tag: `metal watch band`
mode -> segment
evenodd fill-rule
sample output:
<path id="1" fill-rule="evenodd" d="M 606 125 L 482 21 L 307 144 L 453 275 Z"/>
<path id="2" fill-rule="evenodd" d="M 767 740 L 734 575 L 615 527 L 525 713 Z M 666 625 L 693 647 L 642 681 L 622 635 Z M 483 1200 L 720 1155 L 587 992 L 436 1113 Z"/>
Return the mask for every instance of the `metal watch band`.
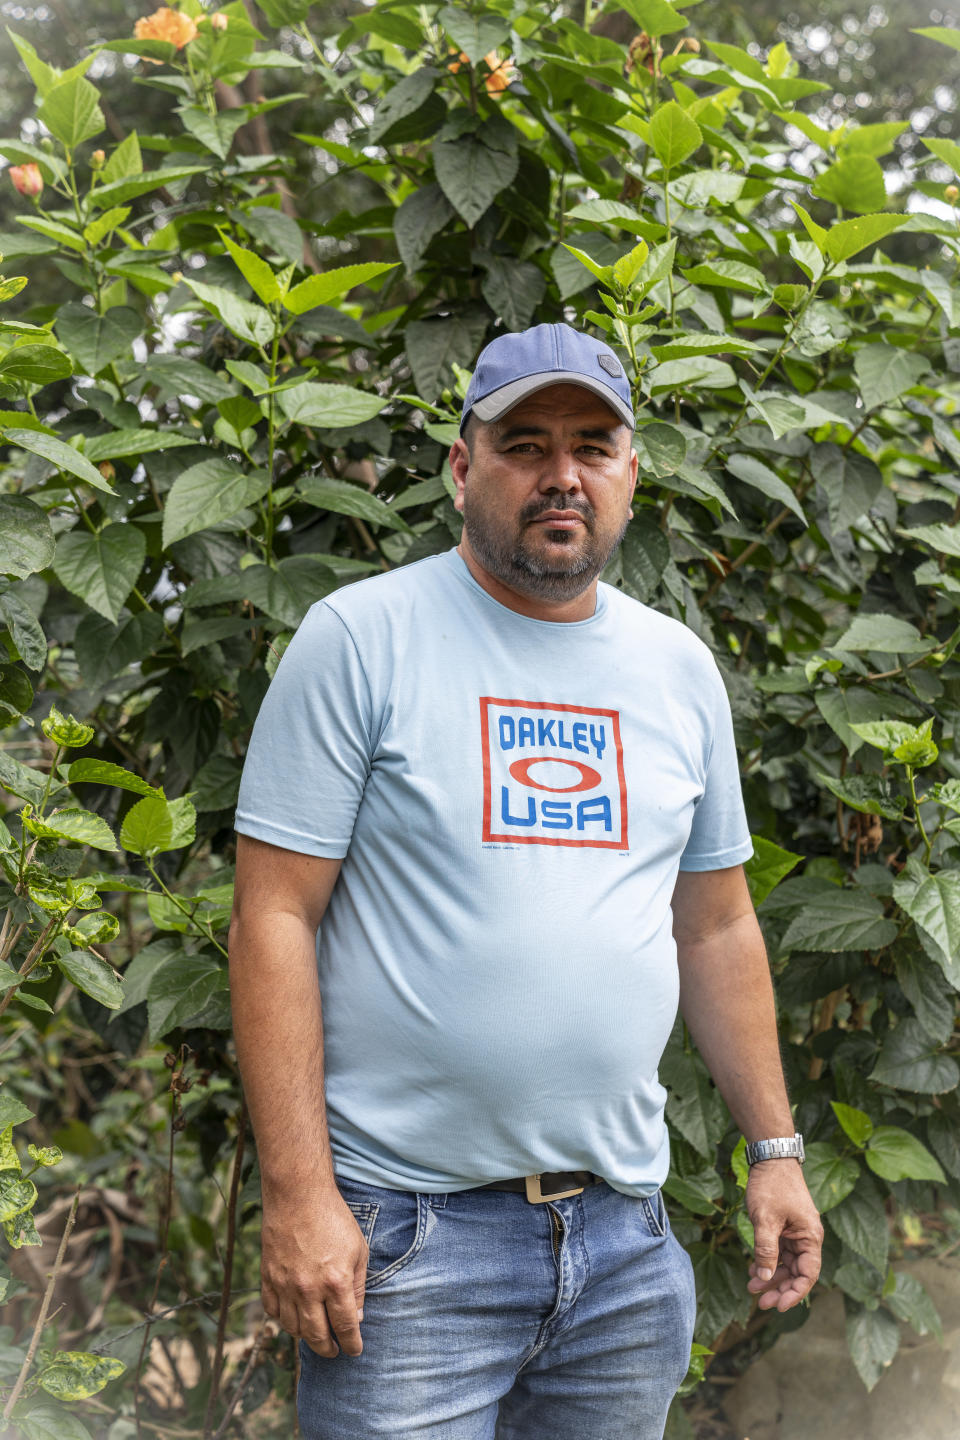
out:
<path id="1" fill-rule="evenodd" d="M 745 1156 L 748 1166 L 765 1160 L 783 1158 L 795 1158 L 803 1165 L 805 1158 L 803 1135 L 797 1131 L 793 1137 L 780 1137 L 758 1140 L 746 1144 Z"/>

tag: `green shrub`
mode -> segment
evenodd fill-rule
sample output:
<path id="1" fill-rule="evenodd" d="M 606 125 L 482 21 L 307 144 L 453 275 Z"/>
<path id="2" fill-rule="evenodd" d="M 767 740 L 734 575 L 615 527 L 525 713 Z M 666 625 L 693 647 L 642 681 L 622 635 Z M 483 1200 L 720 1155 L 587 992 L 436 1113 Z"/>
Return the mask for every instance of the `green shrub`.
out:
<path id="1" fill-rule="evenodd" d="M 34 1207 L 78 1186 L 77 1216 L 125 1188 L 141 1217 L 116 1272 L 102 1215 L 86 1315 L 40 1313 L 25 1284 L 0 1267 L 17 1325 L 0 1334 L 0 1391 L 24 1437 L 128 1437 L 162 1402 L 138 1380 L 156 1334 L 192 1346 L 200 1379 L 171 1402 L 181 1433 L 214 1435 L 239 1391 L 268 1418 L 292 1386 L 290 1346 L 266 1337 L 243 1373 L 222 1378 L 223 1340 L 256 1290 L 257 1186 L 230 1040 L 225 940 L 232 896 L 234 806 L 246 739 L 280 654 L 311 602 L 356 578 L 449 548 L 460 535 L 446 456 L 476 353 L 497 330 L 564 318 L 600 331 L 622 354 L 634 387 L 642 484 L 626 539 L 604 578 L 692 627 L 716 653 L 730 692 L 756 852 L 747 869 L 777 980 L 783 1049 L 812 1191 L 826 1218 L 824 1284 L 844 1291 L 852 1360 L 869 1388 L 898 1349 L 900 1321 L 936 1333 L 939 1319 L 916 1281 L 890 1264 L 906 1232 L 960 1204 L 956 991 L 960 982 L 960 540 L 958 144 L 928 139 L 907 210 L 886 191 L 903 124 L 824 129 L 801 105 L 824 87 L 801 77 L 782 44 L 764 58 L 696 35 L 696 13 L 662 0 L 620 0 L 646 38 L 624 46 L 526 0 L 459 6 L 376 4 L 331 36 L 305 0 L 261 0 L 263 34 L 231 3 L 222 29 L 188 0 L 197 33 L 183 44 L 110 36 L 63 75 L 15 36 L 46 134 L 0 141 L 26 192 L 0 251 L 30 274 L 0 281 L 0 537 L 2 856 L 0 1008 L 7 1086 L 0 1094 L 0 1220 L 12 1248 L 38 1245 Z M 727 1345 L 751 1317 L 742 1143 L 679 1023 L 662 1063 L 674 1153 L 666 1194 L 699 1276 L 699 1345 Z M 109 137 L 90 62 L 159 93 L 168 106 L 162 133 Z M 284 106 L 323 114 L 322 133 L 284 134 Z M 769 1339 L 804 1314 L 762 1316 Z M 95 1341 L 83 1328 L 110 1279 Z M 958 50 L 960 31 L 929 35 Z"/>

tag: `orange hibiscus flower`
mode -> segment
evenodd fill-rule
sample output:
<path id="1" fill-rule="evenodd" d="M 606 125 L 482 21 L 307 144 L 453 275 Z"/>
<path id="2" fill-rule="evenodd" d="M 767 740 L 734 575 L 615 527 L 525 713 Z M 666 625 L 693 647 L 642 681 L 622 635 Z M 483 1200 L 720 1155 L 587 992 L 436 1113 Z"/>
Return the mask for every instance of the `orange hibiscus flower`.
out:
<path id="1" fill-rule="evenodd" d="M 192 18 L 168 7 L 161 7 L 150 15 L 137 21 L 134 28 L 135 37 L 139 39 L 155 39 L 170 42 L 179 50 L 198 35 L 197 26 Z"/>

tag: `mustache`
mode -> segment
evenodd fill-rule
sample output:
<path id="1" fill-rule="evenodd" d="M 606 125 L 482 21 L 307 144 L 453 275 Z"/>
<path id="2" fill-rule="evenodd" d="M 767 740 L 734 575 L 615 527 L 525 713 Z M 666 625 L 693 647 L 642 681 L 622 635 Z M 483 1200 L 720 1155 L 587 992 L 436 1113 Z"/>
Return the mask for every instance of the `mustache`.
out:
<path id="1" fill-rule="evenodd" d="M 552 511 L 577 514 L 582 518 L 588 529 L 592 530 L 595 513 L 591 504 L 583 498 L 558 501 L 549 497 L 544 497 L 539 500 L 530 502 L 520 513 L 521 523 L 525 524 L 535 521 L 542 515 Z"/>

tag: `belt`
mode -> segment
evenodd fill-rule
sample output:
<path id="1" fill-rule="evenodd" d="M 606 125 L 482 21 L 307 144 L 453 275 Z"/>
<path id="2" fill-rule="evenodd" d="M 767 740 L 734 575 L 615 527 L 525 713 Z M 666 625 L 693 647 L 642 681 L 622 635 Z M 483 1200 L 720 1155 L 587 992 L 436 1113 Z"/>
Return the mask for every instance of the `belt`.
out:
<path id="1" fill-rule="evenodd" d="M 492 1189 L 524 1193 L 530 1203 L 540 1203 L 564 1198 L 581 1193 L 588 1186 L 604 1182 L 603 1178 L 585 1170 L 568 1172 L 550 1172 L 500 1180 L 470 1188 L 479 1190 Z"/>

